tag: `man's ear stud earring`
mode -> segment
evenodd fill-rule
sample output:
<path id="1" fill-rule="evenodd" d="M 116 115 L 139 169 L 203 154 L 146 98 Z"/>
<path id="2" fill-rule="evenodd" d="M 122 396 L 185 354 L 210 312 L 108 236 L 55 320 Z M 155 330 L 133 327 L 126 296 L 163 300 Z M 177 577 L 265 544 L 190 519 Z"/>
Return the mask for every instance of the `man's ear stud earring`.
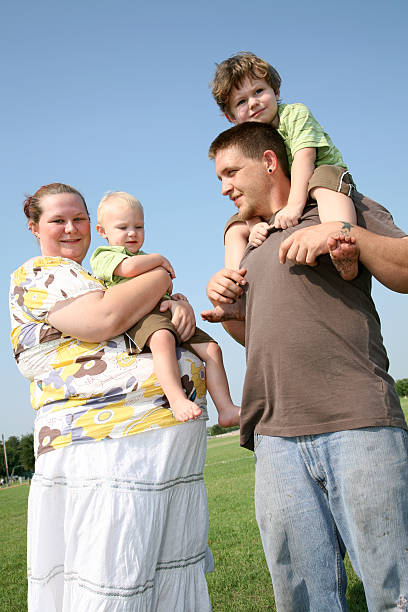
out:
<path id="1" fill-rule="evenodd" d="M 270 168 L 268 168 L 268 173 L 272 173 L 272 169 Z"/>

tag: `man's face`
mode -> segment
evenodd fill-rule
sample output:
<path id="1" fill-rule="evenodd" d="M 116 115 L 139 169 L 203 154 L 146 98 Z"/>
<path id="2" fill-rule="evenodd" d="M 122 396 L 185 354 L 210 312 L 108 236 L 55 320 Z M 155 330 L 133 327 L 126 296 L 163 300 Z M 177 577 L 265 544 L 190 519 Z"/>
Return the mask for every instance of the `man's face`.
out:
<path id="1" fill-rule="evenodd" d="M 217 175 L 222 184 L 222 194 L 230 198 L 238 209 L 243 220 L 249 219 L 255 216 L 270 216 L 270 211 L 268 205 L 268 197 L 270 190 L 270 181 L 264 160 L 256 160 L 248 158 L 240 151 L 238 147 L 231 147 L 218 152 L 215 158 L 216 170 Z"/>

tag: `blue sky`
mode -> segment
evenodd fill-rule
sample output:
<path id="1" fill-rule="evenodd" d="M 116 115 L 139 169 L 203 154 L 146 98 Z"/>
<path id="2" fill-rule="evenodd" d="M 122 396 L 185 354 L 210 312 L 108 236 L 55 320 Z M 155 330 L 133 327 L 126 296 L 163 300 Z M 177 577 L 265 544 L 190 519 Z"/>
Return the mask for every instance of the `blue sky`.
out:
<path id="1" fill-rule="evenodd" d="M 222 198 L 213 165 L 206 156 L 211 140 L 228 125 L 212 99 L 209 87 L 216 63 L 241 50 L 251 50 L 271 62 L 282 75 L 281 100 L 307 104 L 341 150 L 360 190 L 390 208 L 399 227 L 408 230 L 408 205 L 405 190 L 408 130 L 405 120 L 408 85 L 406 76 L 408 4 L 403 0 L 334 3 L 326 0 L 250 3 L 238 0 L 232 3 L 207 2 L 103 0 L 20 0 L 0 3 L 0 44 L 2 95 L 0 100 L 2 145 L 0 155 L 2 173 L 1 212 L 3 243 L 1 322 L 3 398 L 0 416 L 0 433 L 21 435 L 32 430 L 33 412 L 29 403 L 29 384 L 17 371 L 10 348 L 7 298 L 10 273 L 39 249 L 26 227 L 21 204 L 25 193 L 33 193 L 40 185 L 55 181 L 70 183 L 84 193 L 95 223 L 97 202 L 108 189 L 124 189 L 138 196 L 146 210 L 146 251 L 160 252 L 169 258 L 176 271 L 175 290 L 186 293 L 197 313 L 208 307 L 204 286 L 212 274 L 223 265 L 223 224 L 233 211 L 229 200 Z M 396 378 L 408 377 L 408 366 L 405 358 L 407 297 L 390 292 L 375 283 L 374 296 L 382 321 L 384 338 L 389 353 L 391 374 Z M 227 337 L 220 326 L 201 325 L 222 344 L 234 400 L 239 402 L 245 367 L 243 350 Z M 91 249 L 102 243 L 95 231 Z M 210 422 L 217 420 L 214 408 L 210 407 Z"/>

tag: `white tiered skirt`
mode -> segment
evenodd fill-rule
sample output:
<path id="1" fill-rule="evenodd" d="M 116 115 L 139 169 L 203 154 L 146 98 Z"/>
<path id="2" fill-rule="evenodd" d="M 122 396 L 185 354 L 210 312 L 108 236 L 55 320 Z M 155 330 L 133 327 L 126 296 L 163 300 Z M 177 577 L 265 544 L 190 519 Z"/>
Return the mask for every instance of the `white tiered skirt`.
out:
<path id="1" fill-rule="evenodd" d="M 212 570 L 212 557 L 207 545 L 208 533 L 208 508 L 203 476 L 206 447 L 206 421 L 198 420 L 163 429 L 151 430 L 125 438 L 77 444 L 41 455 L 37 462 L 29 498 L 28 545 L 29 612 L 207 612 L 211 609 L 204 572 Z"/>

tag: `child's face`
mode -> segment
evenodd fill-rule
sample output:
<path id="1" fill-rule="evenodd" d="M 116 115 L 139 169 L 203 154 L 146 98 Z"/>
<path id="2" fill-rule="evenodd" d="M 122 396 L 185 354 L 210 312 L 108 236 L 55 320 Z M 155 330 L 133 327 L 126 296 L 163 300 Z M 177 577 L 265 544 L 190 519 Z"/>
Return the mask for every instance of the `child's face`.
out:
<path id="1" fill-rule="evenodd" d="M 105 238 L 106 238 L 111 246 L 124 246 L 132 253 L 136 253 L 142 247 L 144 240 L 144 216 L 142 211 L 137 208 L 132 208 L 124 202 L 118 200 L 107 203 L 103 211 L 102 225 L 97 224 L 97 231 Z"/>
<path id="2" fill-rule="evenodd" d="M 251 77 L 247 77 L 240 86 L 232 88 L 228 101 L 229 115 L 227 113 L 227 118 L 236 125 L 248 121 L 254 121 L 272 124 L 276 128 L 279 123 L 277 98 L 280 92 L 276 95 L 272 87 L 263 79 L 254 79 Z"/>

